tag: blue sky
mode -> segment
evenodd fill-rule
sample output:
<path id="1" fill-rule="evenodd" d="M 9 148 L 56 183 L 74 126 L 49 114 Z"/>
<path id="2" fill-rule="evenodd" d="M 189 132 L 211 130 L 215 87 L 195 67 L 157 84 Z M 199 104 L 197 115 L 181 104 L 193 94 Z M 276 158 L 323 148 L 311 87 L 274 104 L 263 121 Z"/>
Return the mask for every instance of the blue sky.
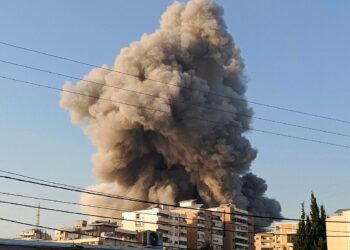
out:
<path id="1" fill-rule="evenodd" d="M 348 47 L 350 43 L 349 23 L 350 1 L 317 0 L 303 1 L 245 1 L 217 0 L 225 8 L 225 19 L 229 30 L 240 49 L 246 65 L 246 74 L 249 80 L 247 96 L 249 100 L 350 120 L 348 109 L 350 105 L 348 79 L 350 51 Z M 140 38 L 143 33 L 150 33 L 158 27 L 160 15 L 172 1 L 148 0 L 106 1 L 46 1 L 42 0 L 28 1 L 4 1 L 0 10 L 0 40 L 76 59 L 98 65 L 105 63 L 111 65 L 121 48 Z M 59 93 L 26 86 L 0 79 L 0 168 L 34 176 L 84 187 L 94 183 L 90 158 L 95 150 L 80 128 L 71 124 L 67 112 L 58 107 Z M 328 214 L 339 208 L 350 207 L 347 191 L 350 187 L 349 149 L 341 148 L 268 135 L 252 131 L 247 135 L 259 152 L 252 166 L 252 171 L 267 180 L 269 186 L 268 195 L 281 201 L 284 216 L 298 218 L 301 202 L 309 200 L 310 191 L 314 190 L 319 201 L 325 204 Z M 0 45 L 0 59 L 26 64 L 80 77 L 89 72 L 91 68 L 29 53 Z M 252 105 L 257 116 L 328 130 L 350 134 L 350 125 L 275 110 Z M 350 145 L 349 138 L 307 131 L 256 120 L 252 123 L 255 128 L 341 144 Z M 78 194 L 36 187 L 0 179 L 0 191 L 42 196 L 70 200 L 78 200 Z M 60 87 L 67 79 L 22 69 L 0 63 L 0 74 Z M 22 209 L 0 204 L 0 216 L 35 223 L 36 210 Z M 73 220 L 79 217 L 42 212 L 42 224 L 58 227 L 73 224 Z M 0 237 L 13 237 L 24 227 L 0 222 Z M 78 208 L 54 205 L 67 209 L 75 210 Z M 0 195 L 0 200 L 8 200 L 8 197 Z M 25 201 L 32 204 L 37 202 Z"/>

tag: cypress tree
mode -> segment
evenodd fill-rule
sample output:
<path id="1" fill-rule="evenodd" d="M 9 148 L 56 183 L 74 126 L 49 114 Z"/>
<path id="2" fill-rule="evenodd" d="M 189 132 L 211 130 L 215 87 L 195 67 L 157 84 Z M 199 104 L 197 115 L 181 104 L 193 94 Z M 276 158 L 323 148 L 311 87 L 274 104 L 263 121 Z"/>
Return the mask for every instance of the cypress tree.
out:
<path id="1" fill-rule="evenodd" d="M 309 235 L 311 246 L 312 244 L 313 249 L 317 249 L 318 242 L 320 237 L 319 233 L 321 229 L 321 222 L 320 213 L 316 198 L 313 192 L 311 192 L 310 214 L 311 223 L 310 228 L 310 230 L 306 233 Z"/>
<path id="2" fill-rule="evenodd" d="M 304 205 L 302 202 L 301 216 L 301 220 L 299 223 L 299 227 L 297 231 L 295 240 L 294 241 L 294 250 L 327 250 L 326 225 L 326 214 L 324 206 L 322 204 L 319 208 L 315 195 L 312 191 L 311 196 L 310 211 L 309 215 L 306 215 Z"/>
<path id="3" fill-rule="evenodd" d="M 298 250 L 302 250 L 305 249 L 305 231 L 306 233 L 305 224 L 305 212 L 304 201 L 301 205 L 301 219 L 299 222 L 299 224 L 295 239 L 294 240 L 294 249 Z"/>
<path id="4" fill-rule="evenodd" d="M 326 218 L 327 218 L 324 206 L 322 205 L 321 204 L 320 211 L 320 217 L 321 221 L 319 233 L 321 241 L 320 239 L 319 244 L 319 249 L 322 250 L 327 250 L 327 240 L 326 223 Z"/>
<path id="5" fill-rule="evenodd" d="M 305 233 L 305 239 L 304 248 L 301 249 L 304 250 L 312 250 L 314 249 L 313 244 L 313 238 L 311 233 L 310 233 L 312 230 L 312 221 L 311 223 L 309 215 L 306 216 Z"/>

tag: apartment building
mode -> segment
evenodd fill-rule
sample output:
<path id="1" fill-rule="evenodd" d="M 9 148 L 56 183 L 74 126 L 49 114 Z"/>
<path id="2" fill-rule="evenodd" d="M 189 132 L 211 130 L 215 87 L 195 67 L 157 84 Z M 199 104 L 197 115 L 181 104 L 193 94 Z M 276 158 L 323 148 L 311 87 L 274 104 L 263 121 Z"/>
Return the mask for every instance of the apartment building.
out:
<path id="1" fill-rule="evenodd" d="M 254 241 L 255 241 L 254 245 L 256 250 L 294 250 L 293 243 L 294 239 L 295 239 L 298 228 L 298 223 L 283 222 L 279 222 L 274 224 L 274 232 L 267 232 L 259 233 L 255 234 Z"/>
<path id="2" fill-rule="evenodd" d="M 187 247 L 190 249 L 199 249 L 205 245 L 209 243 L 214 250 L 223 250 L 223 224 L 221 221 L 221 213 L 214 211 L 205 210 L 201 209 L 203 205 L 201 204 L 197 204 L 195 200 L 186 200 L 179 202 L 180 208 L 173 209 L 172 212 L 185 215 L 187 224 Z"/>
<path id="3" fill-rule="evenodd" d="M 122 223 L 122 228 L 127 230 L 136 231 L 142 231 L 149 230 L 162 233 L 163 249 L 167 250 L 174 249 L 187 249 L 187 230 L 186 215 L 176 213 L 170 210 L 169 206 L 159 205 L 154 205 L 146 209 L 137 211 L 129 212 L 123 212 L 122 215 L 123 218 Z"/>
<path id="4" fill-rule="evenodd" d="M 350 209 L 340 209 L 335 212 L 335 214 L 327 218 L 326 220 L 327 240 L 327 244 L 328 250 L 340 250 L 338 249 L 346 250 L 350 250 Z M 349 223 L 337 223 L 335 222 L 340 222 L 344 221 Z M 336 236 L 338 237 L 333 237 Z"/>
<path id="5" fill-rule="evenodd" d="M 298 228 L 298 223 L 284 222 L 278 222 L 280 223 L 275 223 L 275 231 L 274 229 L 275 237 L 275 249 L 278 250 L 292 250 L 294 249 L 293 244 L 294 239 L 295 239 Z"/>
<path id="6" fill-rule="evenodd" d="M 219 212 L 223 223 L 223 250 L 250 250 L 254 249 L 254 227 L 253 218 L 248 211 L 241 209 L 237 207 L 231 203 L 226 204 L 213 208 L 209 208 L 208 210 Z"/>
<path id="7" fill-rule="evenodd" d="M 273 232 L 266 232 L 262 233 L 259 233 L 255 234 L 254 238 L 255 244 L 255 250 L 274 250 L 275 246 L 275 236 Z"/>

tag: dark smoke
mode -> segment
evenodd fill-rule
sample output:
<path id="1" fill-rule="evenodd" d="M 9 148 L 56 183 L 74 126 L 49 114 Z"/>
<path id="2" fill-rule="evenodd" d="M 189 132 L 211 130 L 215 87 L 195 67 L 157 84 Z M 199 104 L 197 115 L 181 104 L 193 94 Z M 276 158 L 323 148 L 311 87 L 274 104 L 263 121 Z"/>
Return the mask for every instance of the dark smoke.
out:
<path id="1" fill-rule="evenodd" d="M 131 43 L 130 47 L 122 49 L 111 69 L 139 76 L 138 79 L 127 75 L 99 68 L 93 70 L 84 79 L 123 88 L 161 96 L 172 100 L 167 101 L 118 89 L 80 81 L 75 85 L 66 82 L 64 89 L 113 100 L 161 110 L 168 112 L 159 112 L 91 98 L 62 93 L 61 106 L 69 111 L 73 123 L 81 125 L 97 149 L 97 153 L 93 156 L 94 174 L 100 183 L 90 188 L 95 190 L 150 200 L 171 203 L 190 198 L 196 193 L 207 206 L 213 206 L 230 201 L 257 214 L 272 216 L 280 216 L 281 207 L 277 201 L 264 197 L 267 186 L 264 180 L 249 173 L 251 162 L 255 159 L 257 152 L 243 135 L 249 128 L 252 111 L 244 101 L 238 101 L 187 89 L 174 87 L 169 84 L 215 92 L 245 100 L 246 83 L 243 71 L 244 65 L 232 38 L 227 32 L 223 17 L 223 9 L 209 0 L 192 0 L 185 4 L 175 3 L 168 8 L 161 18 L 160 28 L 150 35 L 143 35 L 140 41 Z M 83 195 L 81 199 L 88 203 L 129 208 L 142 208 L 142 204 L 138 205 L 105 198 Z M 227 110 L 233 113 L 219 112 L 213 109 Z M 272 220 L 259 220 L 266 225 Z M 213 123 L 195 118 L 217 121 Z M 167 84 L 162 84 L 147 79 L 153 79 Z"/>

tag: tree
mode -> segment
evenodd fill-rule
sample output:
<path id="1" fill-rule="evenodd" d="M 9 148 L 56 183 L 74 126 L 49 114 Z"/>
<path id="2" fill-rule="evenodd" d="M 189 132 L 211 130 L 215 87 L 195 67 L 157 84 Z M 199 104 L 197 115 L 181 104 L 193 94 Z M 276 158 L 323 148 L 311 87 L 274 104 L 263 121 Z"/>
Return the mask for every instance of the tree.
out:
<path id="1" fill-rule="evenodd" d="M 319 240 L 318 245 L 318 249 L 321 250 L 327 250 L 327 240 L 326 223 L 326 218 L 327 218 L 324 206 L 322 204 L 320 208 L 320 212 L 321 222 L 322 222 L 319 229 L 319 234 L 321 237 Z"/>
<path id="2" fill-rule="evenodd" d="M 303 250 L 314 250 L 313 241 L 313 235 L 311 234 L 312 228 L 312 221 L 311 223 L 310 218 L 308 214 L 306 217 L 305 235 L 305 241 Z"/>
<path id="3" fill-rule="evenodd" d="M 299 222 L 299 226 L 297 232 L 297 236 L 294 241 L 294 249 L 298 249 L 303 250 L 305 249 L 304 244 L 305 246 L 305 230 L 306 232 L 305 225 L 305 210 L 304 201 L 301 205 L 301 219 Z"/>
<path id="4" fill-rule="evenodd" d="M 311 196 L 310 211 L 309 215 L 305 215 L 304 203 L 302 203 L 301 218 L 294 242 L 294 250 L 327 250 L 326 233 L 326 215 L 324 206 L 322 205 L 319 207 L 317 203 L 317 199 L 312 191 Z"/>

